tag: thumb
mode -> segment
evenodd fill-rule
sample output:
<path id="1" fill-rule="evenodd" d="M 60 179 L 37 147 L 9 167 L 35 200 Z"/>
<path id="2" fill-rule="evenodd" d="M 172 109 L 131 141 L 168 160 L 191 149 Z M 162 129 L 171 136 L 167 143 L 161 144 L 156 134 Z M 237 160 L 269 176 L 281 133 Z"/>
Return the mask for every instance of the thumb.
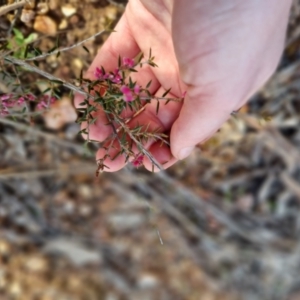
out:
<path id="1" fill-rule="evenodd" d="M 174 157 L 178 159 L 183 159 L 187 157 L 198 143 L 202 142 L 212 136 L 222 125 L 229 117 L 235 106 L 233 103 L 229 103 L 224 99 L 207 95 L 195 94 L 197 95 L 192 95 L 188 92 L 186 96 L 181 110 L 179 116 L 172 126 L 170 138 L 171 151 Z"/>

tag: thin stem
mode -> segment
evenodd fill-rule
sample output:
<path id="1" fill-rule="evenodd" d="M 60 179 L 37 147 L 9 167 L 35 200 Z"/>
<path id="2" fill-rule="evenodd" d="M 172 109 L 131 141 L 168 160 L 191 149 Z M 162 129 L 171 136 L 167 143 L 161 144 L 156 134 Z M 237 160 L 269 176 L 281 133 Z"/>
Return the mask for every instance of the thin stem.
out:
<path id="1" fill-rule="evenodd" d="M 22 0 L 18 2 L 17 2 L 7 5 L 0 7 L 0 16 L 4 15 L 11 11 L 22 7 L 27 3 L 30 1 L 26 0 Z"/>
<path id="2" fill-rule="evenodd" d="M 150 153 L 146 150 L 141 142 L 137 140 L 135 136 L 131 133 L 130 129 L 122 122 L 120 121 L 118 116 L 114 115 L 115 116 L 115 120 L 121 125 L 124 130 L 135 143 L 139 149 L 152 163 L 154 165 L 160 170 L 161 170 L 162 172 L 163 168 Z"/>
<path id="3" fill-rule="evenodd" d="M 49 53 L 45 53 L 38 56 L 36 56 L 32 58 L 25 59 L 24 61 L 34 61 L 42 59 L 47 57 L 51 55 L 53 55 L 70 50 L 77 47 L 94 38 L 100 35 L 101 35 L 106 32 L 112 32 L 108 30 L 103 30 L 99 32 L 71 46 L 66 47 L 64 48 L 56 49 L 56 50 Z"/>
<path id="4" fill-rule="evenodd" d="M 81 88 L 74 85 L 48 73 L 36 67 L 29 64 L 22 60 L 15 58 L 11 56 L 8 56 L 4 58 L 4 59 L 9 62 L 23 67 L 28 69 L 28 70 L 36 73 L 52 81 L 58 81 L 64 86 L 77 93 L 81 94 L 90 98 L 94 100 L 96 98 L 85 91 Z"/>

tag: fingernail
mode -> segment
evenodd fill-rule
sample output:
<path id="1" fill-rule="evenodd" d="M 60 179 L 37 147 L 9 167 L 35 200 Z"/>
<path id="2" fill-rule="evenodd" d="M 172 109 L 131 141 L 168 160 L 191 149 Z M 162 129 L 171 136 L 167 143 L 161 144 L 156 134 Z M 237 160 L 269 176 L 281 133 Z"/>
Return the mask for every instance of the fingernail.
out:
<path id="1" fill-rule="evenodd" d="M 179 157 L 177 157 L 181 160 L 185 159 L 185 158 L 191 154 L 194 148 L 195 147 L 188 147 L 181 149 L 179 152 Z"/>

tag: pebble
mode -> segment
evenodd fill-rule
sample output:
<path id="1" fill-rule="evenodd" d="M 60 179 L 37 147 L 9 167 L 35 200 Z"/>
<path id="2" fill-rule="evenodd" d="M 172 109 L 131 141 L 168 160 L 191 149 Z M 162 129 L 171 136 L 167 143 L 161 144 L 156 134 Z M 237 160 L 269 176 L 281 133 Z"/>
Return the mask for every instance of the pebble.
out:
<path id="1" fill-rule="evenodd" d="M 143 215 L 134 213 L 125 213 L 127 214 L 117 213 L 119 214 L 115 214 L 108 217 L 109 223 L 114 229 L 114 230 L 119 231 L 133 230 L 138 228 L 145 222 L 145 218 Z"/>
<path id="2" fill-rule="evenodd" d="M 37 14 L 42 15 L 44 15 L 48 13 L 49 9 L 49 7 L 48 3 L 44 2 L 40 2 L 42 3 L 38 3 L 37 6 Z"/>
<path id="3" fill-rule="evenodd" d="M 52 10 L 56 10 L 58 8 L 59 4 L 59 0 L 49 0 L 48 4 L 49 2 L 49 8 Z"/>
<path id="4" fill-rule="evenodd" d="M 23 8 L 20 19 L 23 23 L 29 23 L 34 20 L 35 14 L 36 13 L 32 10 Z"/>
<path id="5" fill-rule="evenodd" d="M 75 14 L 77 10 L 76 9 L 76 8 L 70 5 L 64 5 L 66 6 L 62 6 L 61 9 L 62 12 L 64 16 L 68 18 L 69 17 Z"/>
<path id="6" fill-rule="evenodd" d="M 64 19 L 60 22 L 59 27 L 59 29 L 62 30 L 66 29 L 68 27 L 68 23 L 66 19 Z"/>
<path id="7" fill-rule="evenodd" d="M 74 122 L 77 118 L 77 114 L 75 109 L 70 98 L 66 96 L 65 96 L 58 100 L 50 106 L 50 109 L 44 114 L 44 118 L 46 125 L 47 128 L 51 128 L 52 129 L 57 130 L 63 127 L 65 124 Z"/>
<path id="8" fill-rule="evenodd" d="M 44 34 L 55 34 L 57 31 L 57 25 L 55 21 L 51 18 L 49 16 L 39 15 L 35 17 L 34 28 L 35 30 Z"/>
<path id="9" fill-rule="evenodd" d="M 159 283 L 159 281 L 157 277 L 151 274 L 143 274 L 138 277 L 140 277 L 138 283 L 139 288 L 144 289 L 149 289 L 157 287 L 157 286 Z"/>

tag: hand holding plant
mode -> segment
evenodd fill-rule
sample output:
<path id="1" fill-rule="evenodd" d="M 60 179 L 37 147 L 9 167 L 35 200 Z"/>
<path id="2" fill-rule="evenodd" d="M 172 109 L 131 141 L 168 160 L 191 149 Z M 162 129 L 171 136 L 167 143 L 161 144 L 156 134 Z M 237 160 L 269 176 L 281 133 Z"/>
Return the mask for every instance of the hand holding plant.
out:
<path id="1" fill-rule="evenodd" d="M 150 66 L 136 67 L 137 73 L 133 74 L 131 79 L 134 85 L 123 87 L 123 99 L 129 101 L 138 94 L 134 92 L 134 87 L 145 87 L 151 80 L 151 85 L 148 90 L 153 97 L 159 97 L 171 88 L 171 92 L 165 96 L 178 99 L 186 92 L 185 102 L 171 101 L 166 105 L 161 105 L 157 112 L 157 101 L 149 101 L 141 113 L 135 115 L 136 110 L 125 109 L 120 118 L 131 118 L 127 125 L 131 128 L 142 127 L 144 131 L 151 133 L 156 130 L 160 133 L 170 134 L 170 146 L 155 139 L 149 139 L 144 145 L 154 158 L 166 168 L 188 155 L 196 144 L 209 138 L 229 117 L 232 111 L 236 111 L 262 86 L 275 70 L 282 52 L 291 1 L 271 0 L 259 1 L 255 0 L 247 1 L 237 0 L 223 1 L 195 0 L 187 2 L 183 0 L 158 0 L 152 1 L 130 0 L 125 12 L 116 28 L 116 32 L 112 34 L 103 46 L 85 76 L 93 80 L 97 78 L 96 70 L 102 66 L 112 72 L 117 68 L 118 57 L 135 58 L 140 52 L 147 53 L 151 47 L 158 68 L 151 68 Z M 102 108 L 93 114 L 97 119 L 89 128 L 89 138 L 102 142 L 113 133 L 113 128 L 107 125 L 110 121 Z M 124 167 L 128 160 L 125 155 L 117 155 L 121 150 L 119 146 L 115 145 L 108 150 L 101 148 L 97 154 L 98 161 L 105 159 L 106 171 L 116 171 Z M 144 157 L 142 162 L 148 170 L 152 170 L 153 162 Z M 83 101 L 83 96 L 77 96 L 76 101 L 77 105 Z M 132 147 L 132 151 L 137 155 L 141 151 Z M 126 141 L 130 143 L 128 136 Z"/>

